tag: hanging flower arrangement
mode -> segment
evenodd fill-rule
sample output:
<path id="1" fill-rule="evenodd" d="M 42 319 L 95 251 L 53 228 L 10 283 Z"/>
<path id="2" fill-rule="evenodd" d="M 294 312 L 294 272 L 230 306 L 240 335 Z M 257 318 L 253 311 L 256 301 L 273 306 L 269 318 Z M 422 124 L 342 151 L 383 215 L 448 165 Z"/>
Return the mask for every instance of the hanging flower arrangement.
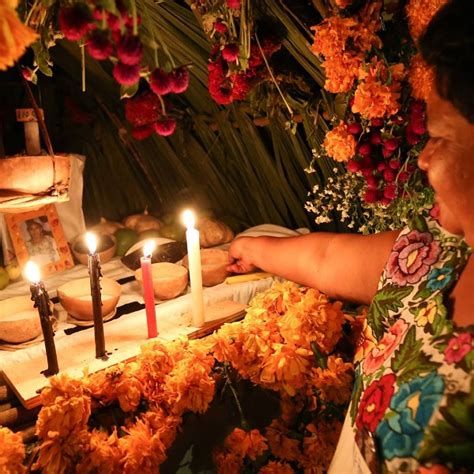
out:
<path id="1" fill-rule="evenodd" d="M 135 109 L 143 106 L 145 116 L 152 108 L 155 114 L 154 118 L 145 124 L 138 125 L 132 120 L 132 136 L 137 139 L 144 139 L 155 133 L 164 136 L 173 134 L 177 126 L 177 113 L 173 111 L 173 100 L 169 99 L 173 95 L 185 93 L 189 85 L 189 73 L 187 65 L 176 66 L 170 56 L 165 69 L 158 66 L 157 44 L 153 42 L 155 50 L 155 67 L 151 68 L 144 60 L 145 43 L 141 35 L 141 18 L 138 14 L 134 0 L 125 3 L 120 0 L 105 3 L 98 1 L 84 2 L 80 1 L 48 7 L 35 3 L 27 13 L 27 22 L 34 23 L 35 29 L 41 32 L 41 38 L 31 46 L 35 54 L 35 63 L 33 68 L 23 67 L 22 73 L 25 79 L 35 82 L 38 69 L 49 77 L 52 73 L 48 50 L 60 37 L 77 43 L 86 54 L 98 61 L 109 61 L 113 63 L 112 76 L 121 87 L 121 97 L 128 100 L 140 91 Z M 39 36 L 18 20 L 20 26 L 31 33 L 20 53 L 16 54 L 16 60 L 28 45 Z M 57 23 L 54 15 L 48 14 L 47 8 L 57 9 Z M 85 89 L 85 65 L 83 56 L 83 89 Z M 148 107 L 144 102 L 143 97 L 148 98 L 153 103 Z M 165 94 L 168 99 L 165 105 L 164 98 Z M 168 49 L 162 48 L 168 55 Z M 156 95 L 152 99 L 150 93 Z M 11 60 L 7 65 L 13 65 Z M 0 70 L 2 65 L 0 58 Z"/>
<path id="2" fill-rule="evenodd" d="M 191 2 L 191 8 L 198 14 L 205 32 L 213 43 L 208 65 L 208 86 L 211 97 L 219 104 L 226 105 L 246 99 L 249 93 L 257 84 L 270 79 L 269 67 L 268 62 L 273 54 L 280 49 L 281 43 L 274 38 L 270 37 L 259 38 L 254 32 L 255 28 L 251 0 L 229 0 L 220 3 L 210 2 Z"/>
<path id="3" fill-rule="evenodd" d="M 61 375 L 51 378 L 50 386 L 42 391 L 41 397 L 43 406 L 39 414 L 36 429 L 39 438 L 38 455 L 32 468 L 43 472 L 124 473 L 155 473 L 167 457 L 167 451 L 173 444 L 183 424 L 183 417 L 190 412 L 205 414 L 216 395 L 216 380 L 224 379 L 240 412 L 240 426 L 229 426 L 225 437 L 213 449 L 213 459 L 218 472 L 256 472 L 261 468 L 261 472 L 322 472 L 328 468 L 338 439 L 353 384 L 352 354 L 342 352 L 344 334 L 357 334 L 358 320 L 344 314 L 340 303 L 330 301 L 317 290 L 298 287 L 291 283 L 277 284 L 254 298 L 244 321 L 225 325 L 213 335 L 198 341 L 152 342 L 145 345 L 135 361 L 76 379 Z M 261 388 L 272 391 L 279 399 L 280 411 L 263 429 L 258 429 L 252 419 L 243 412 L 233 384 L 240 377 Z M 0 471 L 3 462 L 20 467 L 13 472 L 23 472 L 24 449 L 19 436 L 0 428 Z"/>
<path id="4" fill-rule="evenodd" d="M 327 134 L 320 153 L 314 157 L 327 156 L 337 161 L 345 163 L 349 178 L 337 172 L 324 189 L 316 187 L 306 205 L 307 210 L 316 213 L 316 223 L 330 222 L 332 211 L 339 211 L 342 221 L 349 221 L 349 227 L 354 227 L 357 221 L 362 224 L 358 231 L 370 232 L 403 226 L 421 209 L 429 207 L 432 202 L 432 194 L 422 172 L 417 169 L 416 160 L 426 141 L 425 102 L 433 83 L 433 74 L 416 52 L 416 42 L 432 17 L 445 1 L 410 0 L 405 9 L 408 25 L 412 38 L 407 37 L 394 19 L 404 8 L 404 2 L 392 2 L 386 7 L 380 1 L 368 2 L 356 13 L 349 13 L 350 1 L 340 5 L 332 15 L 314 27 L 315 37 L 312 49 L 321 58 L 326 75 L 325 90 L 344 95 L 347 106 L 344 116 L 333 124 L 333 128 Z M 386 52 L 382 39 L 385 35 L 400 38 L 398 45 L 389 44 Z"/>

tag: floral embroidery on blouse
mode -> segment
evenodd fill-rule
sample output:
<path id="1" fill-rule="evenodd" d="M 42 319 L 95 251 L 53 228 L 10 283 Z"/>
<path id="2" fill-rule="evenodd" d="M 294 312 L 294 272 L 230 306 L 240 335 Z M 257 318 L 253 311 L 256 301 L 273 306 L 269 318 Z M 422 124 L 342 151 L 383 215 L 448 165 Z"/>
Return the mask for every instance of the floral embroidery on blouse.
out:
<path id="1" fill-rule="evenodd" d="M 474 467 L 474 327 L 463 328 L 455 326 L 451 321 L 443 301 L 444 295 L 452 288 L 466 264 L 471 251 L 463 240 L 446 232 L 436 221 L 417 219 L 416 225 L 401 232 L 394 245 L 379 283 L 378 290 L 370 307 L 356 355 L 356 380 L 350 412 L 355 434 L 368 429 L 375 439 L 379 463 L 389 472 L 416 472 L 420 466 L 430 467 L 442 465 L 454 471 L 465 469 L 470 473 Z"/>

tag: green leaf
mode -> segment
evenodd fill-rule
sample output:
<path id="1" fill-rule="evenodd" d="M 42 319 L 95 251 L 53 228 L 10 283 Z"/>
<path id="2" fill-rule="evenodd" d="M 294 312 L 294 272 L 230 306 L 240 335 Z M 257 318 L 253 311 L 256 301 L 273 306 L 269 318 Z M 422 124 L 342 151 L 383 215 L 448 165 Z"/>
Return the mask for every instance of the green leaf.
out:
<path id="1" fill-rule="evenodd" d="M 417 230 L 420 232 L 425 232 L 429 229 L 428 228 L 426 221 L 422 216 L 416 215 L 411 221 L 409 225 L 409 227 L 413 230 Z"/>
<path id="2" fill-rule="evenodd" d="M 117 14 L 118 11 L 116 5 L 115 0 L 99 0 L 97 1 L 96 2 L 96 6 L 101 9 L 103 9 L 111 13 L 116 14 Z"/>
<path id="3" fill-rule="evenodd" d="M 355 383 L 353 389 L 351 400 L 352 400 L 350 410 L 350 415 L 353 423 L 355 422 L 355 418 L 356 416 L 360 398 L 363 390 L 363 387 L 362 376 L 356 374 L 355 379 Z"/>
<path id="4" fill-rule="evenodd" d="M 447 405 L 440 409 L 440 413 L 445 417 L 429 428 L 424 442 L 419 452 L 420 461 L 429 461 L 435 458 L 439 461 L 445 463 L 452 463 L 455 470 L 459 468 L 463 468 L 469 471 L 474 470 L 474 419 L 473 415 L 474 407 L 474 380 L 471 384 L 470 393 L 458 393 L 448 396 Z"/>
<path id="5" fill-rule="evenodd" d="M 137 81 L 137 83 L 131 86 L 126 86 L 122 85 L 120 88 L 120 98 L 123 99 L 130 98 L 134 96 L 137 92 L 138 90 L 139 84 Z"/>
<path id="6" fill-rule="evenodd" d="M 40 71 L 45 75 L 52 78 L 53 73 L 50 64 L 51 64 L 50 59 L 50 55 L 48 50 L 41 41 L 37 41 L 31 46 L 34 52 L 36 64 L 38 65 Z"/>
<path id="7" fill-rule="evenodd" d="M 388 319 L 389 315 L 389 311 L 395 312 L 403 306 L 402 300 L 411 293 L 412 289 L 411 287 L 407 287 L 401 288 L 397 286 L 388 284 L 379 291 L 375 296 L 368 312 L 368 321 L 374 331 L 375 335 L 380 339 L 383 335 L 384 331 L 383 319 Z"/>
<path id="8" fill-rule="evenodd" d="M 442 364 L 431 361 L 431 357 L 421 351 L 421 349 L 423 342 L 416 339 L 416 327 L 412 326 L 406 336 L 404 342 L 400 345 L 399 349 L 395 351 L 394 357 L 391 363 L 391 367 L 395 374 L 397 372 L 397 380 L 399 384 L 406 382 L 420 375 L 428 373 L 440 366 Z"/>

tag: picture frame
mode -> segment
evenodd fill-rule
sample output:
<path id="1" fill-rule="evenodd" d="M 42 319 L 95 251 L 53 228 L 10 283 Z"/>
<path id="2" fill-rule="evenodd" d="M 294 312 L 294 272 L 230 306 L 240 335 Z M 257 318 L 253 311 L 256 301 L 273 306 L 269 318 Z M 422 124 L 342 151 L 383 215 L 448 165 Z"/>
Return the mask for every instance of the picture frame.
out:
<path id="1" fill-rule="evenodd" d="M 42 277 L 74 266 L 73 259 L 54 204 L 49 204 L 32 211 L 12 214 L 5 214 L 5 221 L 8 228 L 18 263 L 22 268 L 30 259 L 40 267 Z"/>

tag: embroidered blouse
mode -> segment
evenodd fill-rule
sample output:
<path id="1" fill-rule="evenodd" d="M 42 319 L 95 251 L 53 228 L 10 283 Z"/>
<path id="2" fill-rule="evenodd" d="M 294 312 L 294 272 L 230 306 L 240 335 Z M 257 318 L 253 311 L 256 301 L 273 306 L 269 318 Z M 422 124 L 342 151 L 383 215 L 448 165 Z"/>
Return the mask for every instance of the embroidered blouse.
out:
<path id="1" fill-rule="evenodd" d="M 438 464 L 457 472 L 461 469 L 474 471 L 474 325 L 467 328 L 457 327 L 450 319 L 443 299 L 462 272 L 471 251 L 464 241 L 442 229 L 436 221 L 419 219 L 415 225 L 402 231 L 396 240 L 379 283 L 377 292 L 371 304 L 356 356 L 356 380 L 343 435 L 346 439 L 346 451 L 350 451 L 347 442 L 349 431 L 367 465 L 365 469 L 353 469 L 351 472 L 408 472 L 417 472 L 420 467 L 432 468 Z M 338 446 L 335 458 L 344 456 L 347 469 L 349 452 L 343 453 Z"/>

